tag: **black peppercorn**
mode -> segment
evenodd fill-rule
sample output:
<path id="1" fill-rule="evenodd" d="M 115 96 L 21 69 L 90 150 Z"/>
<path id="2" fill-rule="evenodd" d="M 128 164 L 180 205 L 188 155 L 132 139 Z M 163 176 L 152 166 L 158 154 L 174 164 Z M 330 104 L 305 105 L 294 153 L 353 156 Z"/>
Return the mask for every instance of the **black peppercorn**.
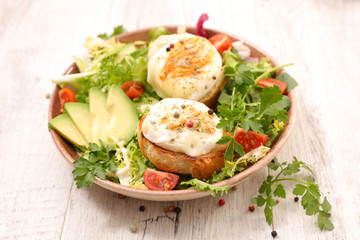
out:
<path id="1" fill-rule="evenodd" d="M 167 47 L 166 50 L 168 53 L 170 51 L 170 47 Z"/>
<path id="2" fill-rule="evenodd" d="M 144 206 L 140 206 L 139 209 L 139 211 L 144 212 L 145 211 L 145 207 Z"/>
<path id="3" fill-rule="evenodd" d="M 208 112 L 209 115 L 211 115 L 215 112 L 211 109 L 209 109 Z"/>
<path id="4" fill-rule="evenodd" d="M 299 198 L 297 197 L 295 197 L 294 200 L 296 202 L 298 202 Z"/>
<path id="5" fill-rule="evenodd" d="M 272 231 L 271 233 L 272 237 L 276 238 L 275 237 L 277 236 L 277 232 L 276 231 Z"/>
<path id="6" fill-rule="evenodd" d="M 174 212 L 175 210 L 175 213 L 179 214 L 181 212 L 181 208 L 179 207 L 175 207 Z"/>

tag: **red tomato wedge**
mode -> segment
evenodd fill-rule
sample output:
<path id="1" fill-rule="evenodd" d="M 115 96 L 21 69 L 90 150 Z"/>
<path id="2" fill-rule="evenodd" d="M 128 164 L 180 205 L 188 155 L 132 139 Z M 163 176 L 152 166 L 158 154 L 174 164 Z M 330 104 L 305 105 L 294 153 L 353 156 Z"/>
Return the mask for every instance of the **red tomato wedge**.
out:
<path id="1" fill-rule="evenodd" d="M 142 86 L 139 82 L 132 81 L 128 81 L 124 83 L 123 83 L 121 87 L 123 91 L 127 94 L 129 98 L 135 98 L 141 96 L 144 92 L 144 90 Z"/>
<path id="2" fill-rule="evenodd" d="M 70 102 L 76 102 L 76 93 L 70 89 L 68 88 L 63 88 L 59 91 L 59 95 L 61 104 L 61 113 L 63 113 L 65 103 Z"/>
<path id="3" fill-rule="evenodd" d="M 275 85 L 276 85 L 280 88 L 281 92 L 281 94 L 285 94 L 284 93 L 287 87 L 287 85 L 283 82 L 279 80 L 275 79 L 267 78 L 262 79 L 258 80 L 257 85 L 264 87 L 271 87 Z"/>
<path id="4" fill-rule="evenodd" d="M 268 138 L 268 135 L 264 134 L 262 134 L 249 130 L 246 133 L 242 128 L 238 128 L 238 130 L 235 136 L 235 141 L 236 141 L 241 145 L 243 146 L 243 150 L 246 152 L 248 152 L 262 145 L 266 145 L 265 144 Z"/>
<path id="5" fill-rule="evenodd" d="M 143 178 L 145 184 L 149 189 L 154 190 L 165 191 L 172 190 L 176 185 L 179 179 L 179 176 L 175 174 L 153 170 L 149 168 L 145 170 Z"/>
<path id="6" fill-rule="evenodd" d="M 218 51 L 220 54 L 221 56 L 224 51 L 230 49 L 228 48 L 232 47 L 232 42 L 230 38 L 224 34 L 217 34 L 209 38 L 209 40 L 214 46 Z"/>

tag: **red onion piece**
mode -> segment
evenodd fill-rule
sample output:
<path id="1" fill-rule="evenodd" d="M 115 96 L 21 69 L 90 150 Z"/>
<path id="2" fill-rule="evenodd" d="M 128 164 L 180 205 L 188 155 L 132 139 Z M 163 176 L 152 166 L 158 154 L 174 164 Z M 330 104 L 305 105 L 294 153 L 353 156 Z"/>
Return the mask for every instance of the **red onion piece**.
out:
<path id="1" fill-rule="evenodd" d="M 197 23 L 197 31 L 196 35 L 206 38 L 207 38 L 207 35 L 205 31 L 203 26 L 204 22 L 208 20 L 209 18 L 207 13 L 205 13 L 201 15 Z"/>

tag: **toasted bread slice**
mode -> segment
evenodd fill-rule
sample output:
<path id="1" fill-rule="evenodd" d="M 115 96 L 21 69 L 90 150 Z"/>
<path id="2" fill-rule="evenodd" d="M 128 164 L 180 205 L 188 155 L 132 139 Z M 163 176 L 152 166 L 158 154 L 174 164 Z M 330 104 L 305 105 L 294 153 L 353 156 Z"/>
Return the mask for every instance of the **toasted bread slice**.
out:
<path id="1" fill-rule="evenodd" d="M 159 169 L 164 171 L 177 173 L 182 174 L 191 174 L 193 178 L 204 179 L 209 179 L 213 173 L 219 171 L 224 165 L 224 159 L 225 151 L 228 145 L 218 145 L 210 152 L 206 154 L 200 156 L 192 157 L 183 153 L 175 152 L 165 149 L 155 144 L 147 139 L 142 132 L 142 126 L 143 122 L 146 117 L 146 115 L 142 117 L 139 123 L 138 132 L 138 140 L 141 151 L 144 156 L 148 159 Z"/>

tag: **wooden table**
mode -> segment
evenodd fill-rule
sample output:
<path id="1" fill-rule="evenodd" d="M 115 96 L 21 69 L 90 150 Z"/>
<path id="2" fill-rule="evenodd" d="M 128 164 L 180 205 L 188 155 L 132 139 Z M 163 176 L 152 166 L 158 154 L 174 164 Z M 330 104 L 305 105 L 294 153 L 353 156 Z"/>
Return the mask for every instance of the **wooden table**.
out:
<path id="1" fill-rule="evenodd" d="M 278 239 L 359 239 L 360 231 L 359 183 L 360 163 L 360 93 L 359 69 L 360 59 L 360 1 L 314 1 L 129 1 L 49 1 L 1 0 L 0 5 L 0 79 L 1 83 L 0 146 L 0 238 L 7 239 L 271 239 L 271 227 L 266 224 L 262 208 L 256 208 L 253 213 L 247 210 L 267 172 L 266 168 L 238 185 L 238 189 L 226 195 L 179 202 L 153 202 L 129 198 L 121 199 L 114 193 L 96 186 L 86 189 L 78 190 L 74 184 L 71 166 L 65 161 L 56 148 L 47 130 L 47 110 L 49 101 L 45 96 L 54 90 L 50 78 L 61 74 L 72 62 L 72 54 L 80 51 L 87 36 L 95 36 L 99 33 L 111 31 L 115 26 L 123 24 L 128 30 L 160 25 L 195 25 L 200 13 L 207 12 L 211 18 L 204 26 L 231 33 L 245 38 L 264 48 L 282 64 L 293 62 L 294 66 L 286 69 L 300 83 L 296 91 L 299 105 L 297 122 L 290 138 L 278 156 L 279 161 L 291 161 L 292 155 L 308 163 L 316 170 L 318 184 L 322 193 L 327 196 L 333 207 L 331 219 L 336 227 L 332 232 L 320 231 L 316 224 L 316 218 L 305 215 L 300 203 L 295 203 L 289 185 L 287 200 L 281 200 L 274 210 L 274 227 L 278 234 Z M 177 221 L 173 212 L 165 214 L 163 209 L 171 205 L 177 206 L 182 209 Z M 136 224 L 139 229 L 134 234 L 128 229 L 131 224 Z M 227 202 L 220 208 L 218 202 L 221 197 Z M 145 212 L 138 211 L 141 205 L 145 206 Z"/>

